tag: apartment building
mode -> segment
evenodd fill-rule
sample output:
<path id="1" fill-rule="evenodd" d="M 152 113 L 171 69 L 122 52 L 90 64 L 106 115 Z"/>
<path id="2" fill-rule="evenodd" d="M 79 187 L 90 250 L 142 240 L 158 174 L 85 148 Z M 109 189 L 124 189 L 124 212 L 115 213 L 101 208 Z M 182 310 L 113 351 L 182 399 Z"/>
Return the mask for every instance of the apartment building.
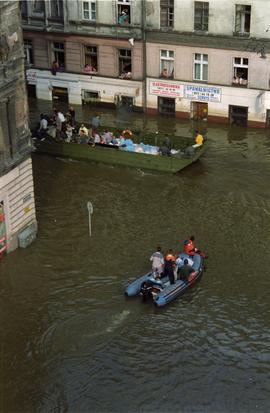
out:
<path id="1" fill-rule="evenodd" d="M 75 104 L 98 102 L 113 104 L 123 101 L 154 114 L 159 113 L 185 118 L 200 119 L 225 123 L 239 123 L 252 127 L 264 127 L 270 125 L 270 75 L 269 71 L 270 45 L 270 4 L 264 0 L 213 0 L 205 1 L 183 0 L 51 0 L 45 2 L 41 0 L 21 1 L 25 44 L 25 53 L 28 64 L 27 77 L 28 83 L 38 98 L 51 100 L 58 93 L 68 96 L 69 102 Z"/>
<path id="2" fill-rule="evenodd" d="M 19 5 L 19 1 L 0 1 L 0 8 L 0 256 L 15 249 L 19 245 L 25 247 L 35 238 L 37 230 L 34 196 L 33 178 L 31 156 L 31 142 L 28 124 L 28 110 L 26 94 L 24 71 L 24 57 Z"/>
<path id="3" fill-rule="evenodd" d="M 50 100 L 59 94 L 67 95 L 70 104 L 80 104 L 89 102 L 115 104 L 122 100 L 127 101 L 137 107 L 142 107 L 143 53 L 141 0 L 131 0 L 111 1 L 51 0 L 49 1 L 21 1 L 21 7 L 24 31 L 25 53 L 28 66 L 27 77 L 30 88 L 34 88 L 37 98 Z"/>
<path id="4" fill-rule="evenodd" d="M 210 121 L 226 123 L 237 123 L 255 127 L 269 126 L 270 116 L 270 53 L 270 3 L 262 0 L 214 0 L 204 1 L 182 0 L 162 0 L 148 3 L 146 42 L 147 70 L 147 110 L 152 113 L 168 113 L 183 118 L 206 119 Z"/>

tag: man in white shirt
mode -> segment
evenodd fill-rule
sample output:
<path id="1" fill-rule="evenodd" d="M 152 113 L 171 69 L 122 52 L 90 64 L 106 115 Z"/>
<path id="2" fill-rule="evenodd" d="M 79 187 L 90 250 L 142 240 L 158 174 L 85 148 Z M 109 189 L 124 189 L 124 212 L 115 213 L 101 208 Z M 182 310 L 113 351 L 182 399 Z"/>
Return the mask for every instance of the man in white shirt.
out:
<path id="1" fill-rule="evenodd" d="M 40 140 L 44 140 L 46 136 L 48 127 L 48 121 L 42 113 L 40 116 L 40 125 L 38 130 L 37 133 L 38 136 L 37 136 Z"/>
<path id="2" fill-rule="evenodd" d="M 163 271 L 164 263 L 164 257 L 162 253 L 161 252 L 161 247 L 157 247 L 157 250 L 151 255 L 150 260 L 152 263 L 152 267 L 153 275 L 159 277 Z"/>

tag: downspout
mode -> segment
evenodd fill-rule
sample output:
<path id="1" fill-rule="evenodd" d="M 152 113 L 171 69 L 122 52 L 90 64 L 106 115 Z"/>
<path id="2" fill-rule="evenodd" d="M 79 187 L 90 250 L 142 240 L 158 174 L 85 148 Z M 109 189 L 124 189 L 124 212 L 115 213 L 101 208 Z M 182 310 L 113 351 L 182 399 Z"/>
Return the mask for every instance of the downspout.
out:
<path id="1" fill-rule="evenodd" d="M 142 23 L 141 21 L 142 31 L 142 38 L 143 58 L 143 72 L 142 91 L 142 104 L 143 112 L 146 113 L 147 107 L 147 73 L 146 52 L 146 2 L 145 0 L 141 0 L 141 6 L 142 10 L 141 15 Z"/>

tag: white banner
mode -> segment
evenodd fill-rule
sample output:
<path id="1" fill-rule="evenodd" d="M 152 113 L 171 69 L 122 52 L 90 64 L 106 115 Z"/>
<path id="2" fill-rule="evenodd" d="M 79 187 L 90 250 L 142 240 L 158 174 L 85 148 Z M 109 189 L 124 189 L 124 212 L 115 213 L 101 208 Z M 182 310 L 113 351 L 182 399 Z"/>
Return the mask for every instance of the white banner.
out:
<path id="1" fill-rule="evenodd" d="M 176 98 L 177 97 L 183 97 L 184 92 L 184 88 L 183 85 L 175 83 L 168 83 L 161 80 L 162 81 L 150 81 L 149 86 L 149 93 L 153 95 Z"/>
<path id="2" fill-rule="evenodd" d="M 186 85 L 185 88 L 185 98 L 195 101 L 212 102 L 220 102 L 221 100 L 221 88 L 195 85 Z"/>

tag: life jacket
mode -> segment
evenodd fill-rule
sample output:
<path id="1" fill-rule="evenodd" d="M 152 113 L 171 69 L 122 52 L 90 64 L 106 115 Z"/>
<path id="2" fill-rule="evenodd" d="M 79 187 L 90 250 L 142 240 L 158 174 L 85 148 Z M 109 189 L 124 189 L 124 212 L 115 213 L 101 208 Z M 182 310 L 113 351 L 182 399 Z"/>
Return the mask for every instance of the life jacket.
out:
<path id="1" fill-rule="evenodd" d="M 184 241 L 184 253 L 188 254 L 189 255 L 194 255 L 195 246 L 192 240 L 189 239 L 189 240 Z"/>

